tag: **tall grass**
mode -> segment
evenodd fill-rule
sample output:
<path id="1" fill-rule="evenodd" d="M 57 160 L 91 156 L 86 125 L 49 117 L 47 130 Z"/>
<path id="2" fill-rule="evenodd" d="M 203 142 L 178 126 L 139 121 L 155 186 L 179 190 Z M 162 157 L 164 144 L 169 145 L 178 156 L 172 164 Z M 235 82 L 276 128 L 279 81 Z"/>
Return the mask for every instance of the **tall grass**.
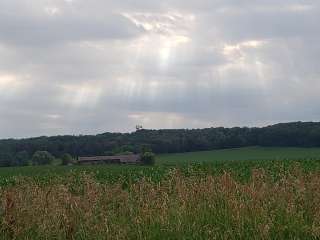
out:
<path id="1" fill-rule="evenodd" d="M 230 172 L 237 180 L 246 181 L 250 178 L 252 169 L 258 169 L 263 168 L 267 173 L 275 178 L 279 178 L 279 174 L 289 171 L 292 166 L 299 165 L 302 170 L 308 172 L 315 172 L 320 171 L 320 160 L 317 158 L 304 158 L 299 160 L 291 159 L 265 160 L 223 160 L 207 162 L 203 162 L 188 164 L 187 162 L 183 164 L 151 166 L 131 166 L 109 165 L 75 166 L 37 166 L 5 168 L 0 168 L 0 186 L 5 186 L 14 185 L 19 178 L 24 177 L 29 177 L 36 181 L 50 184 L 55 179 L 65 179 L 66 176 L 73 175 L 76 177 L 84 173 L 92 175 L 100 182 L 114 183 L 121 182 L 126 185 L 136 182 L 146 177 L 151 179 L 155 182 L 159 182 L 164 177 L 174 168 L 180 169 L 185 176 L 200 175 L 220 175 L 225 171 Z"/>
<path id="2" fill-rule="evenodd" d="M 14 186 L 8 186 L 0 188 L 1 208 L 1 235 L 3 239 L 320 239 L 320 172 L 307 172 L 298 167 L 293 167 L 290 171 L 280 172 L 276 178 L 263 169 L 254 169 L 247 181 L 241 181 L 228 171 L 215 175 L 206 173 L 202 174 L 186 174 L 176 169 L 172 169 L 158 181 L 146 177 L 124 186 L 122 181 L 100 183 L 92 175 L 70 176 L 62 179 L 54 179 L 48 184 L 44 184 L 33 179 L 19 179 Z"/>

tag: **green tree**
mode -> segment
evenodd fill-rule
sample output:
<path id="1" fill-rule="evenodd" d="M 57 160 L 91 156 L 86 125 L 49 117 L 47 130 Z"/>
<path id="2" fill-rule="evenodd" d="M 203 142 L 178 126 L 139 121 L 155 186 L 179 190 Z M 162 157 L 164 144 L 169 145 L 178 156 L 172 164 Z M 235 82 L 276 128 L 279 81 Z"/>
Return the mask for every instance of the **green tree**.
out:
<path id="1" fill-rule="evenodd" d="M 11 153 L 1 152 L 0 153 L 0 167 L 9 167 L 13 165 L 13 157 Z"/>
<path id="2" fill-rule="evenodd" d="M 20 166 L 27 166 L 29 163 L 30 157 L 28 152 L 26 151 L 22 151 L 18 152 L 15 156 L 15 165 Z"/>
<path id="3" fill-rule="evenodd" d="M 149 152 L 153 153 L 152 152 L 152 150 L 150 146 L 151 145 L 143 144 L 141 147 L 141 153 L 143 154 Z"/>
<path id="4" fill-rule="evenodd" d="M 134 147 L 131 145 L 125 145 L 118 147 L 114 148 L 111 155 L 128 155 L 133 154 L 134 150 Z"/>
<path id="5" fill-rule="evenodd" d="M 154 165 L 155 163 L 155 154 L 151 152 L 146 152 L 142 154 L 141 160 L 144 165 Z"/>
<path id="6" fill-rule="evenodd" d="M 73 159 L 71 155 L 67 153 L 63 154 L 61 158 L 62 162 L 62 165 L 68 165 L 73 163 Z"/>
<path id="7" fill-rule="evenodd" d="M 51 164 L 55 158 L 54 157 L 52 154 L 46 151 L 39 151 L 35 152 L 32 158 L 32 163 L 35 165 L 44 165 Z"/>

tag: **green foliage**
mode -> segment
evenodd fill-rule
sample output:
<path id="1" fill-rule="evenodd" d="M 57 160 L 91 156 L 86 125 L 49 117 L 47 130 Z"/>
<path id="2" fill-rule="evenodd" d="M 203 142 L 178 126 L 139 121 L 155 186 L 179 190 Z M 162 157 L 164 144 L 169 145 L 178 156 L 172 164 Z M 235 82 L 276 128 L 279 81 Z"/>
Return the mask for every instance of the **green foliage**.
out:
<path id="1" fill-rule="evenodd" d="M 176 153 L 222 149 L 226 149 L 253 146 L 271 147 L 320 147 L 320 122 L 296 122 L 292 123 L 278 124 L 261 128 L 241 128 L 237 127 L 233 128 L 226 128 L 220 127 L 216 128 L 196 129 L 149 130 L 143 129 L 130 133 L 106 133 L 93 136 L 66 136 L 44 137 L 17 140 L 13 139 L 4 140 L 0 140 L 0 153 L 7 157 L 0 157 L 0 165 L 5 166 L 15 166 L 20 164 L 20 160 L 15 159 L 18 152 L 25 151 L 31 156 L 38 150 L 43 150 L 51 153 L 55 156 L 61 156 L 65 153 L 69 153 L 73 156 L 86 156 L 105 155 L 106 152 L 116 154 L 127 152 L 142 153 L 151 151 L 157 154 Z"/>
<path id="2" fill-rule="evenodd" d="M 106 154 L 109 155 L 124 155 L 133 154 L 134 150 L 134 147 L 130 145 L 122 145 L 124 146 L 117 147 L 112 150 L 111 154 Z"/>
<path id="3" fill-rule="evenodd" d="M 26 151 L 21 151 L 17 153 L 15 157 L 15 164 L 13 165 L 20 166 L 26 166 L 28 165 L 30 160 L 30 156 L 28 152 Z"/>
<path id="4" fill-rule="evenodd" d="M 242 149 L 222 150 L 208 152 L 197 152 L 182 154 L 156 155 L 156 166 L 126 165 L 97 165 L 81 166 L 77 165 L 71 166 L 54 166 L 50 165 L 42 166 L 14 167 L 4 168 L 0 168 L 0 186 L 12 184 L 16 182 L 18 176 L 24 176 L 32 178 L 44 183 L 49 183 L 57 178 L 67 180 L 67 176 L 72 175 L 80 175 L 85 172 L 94 175 L 96 179 L 102 182 L 120 183 L 122 186 L 126 186 L 145 178 L 157 182 L 166 177 L 174 169 L 178 169 L 187 176 L 195 176 L 207 174 L 216 175 L 222 174 L 226 171 L 230 172 L 239 180 L 246 181 L 250 178 L 252 170 L 260 168 L 264 169 L 271 176 L 275 178 L 279 178 L 281 174 L 288 172 L 294 166 L 299 165 L 303 170 L 311 172 L 320 171 L 320 149 L 272 148 L 246 148 Z"/>
<path id="5" fill-rule="evenodd" d="M 155 154 L 151 152 L 146 152 L 142 154 L 141 159 L 142 163 L 145 165 L 154 165 L 155 163 Z"/>
<path id="6" fill-rule="evenodd" d="M 148 152 L 152 152 L 152 147 L 151 149 L 150 145 L 144 144 L 141 146 L 141 151 L 139 151 L 143 154 Z"/>
<path id="7" fill-rule="evenodd" d="M 13 165 L 13 159 L 14 159 L 11 153 L 7 152 L 0 152 L 0 167 L 8 167 Z"/>
<path id="8" fill-rule="evenodd" d="M 319 217 L 320 211 L 316 204 L 320 201 L 318 190 L 320 186 L 320 162 L 311 157 L 316 150 L 296 149 L 268 149 L 237 149 L 221 151 L 184 154 L 183 157 L 193 156 L 183 161 L 182 154 L 163 155 L 158 158 L 158 166 L 47 166 L 38 166 L 0 169 L 0 199 L 3 204 L 3 220 L 0 224 L 0 239 L 103 239 L 107 236 L 111 239 L 287 239 L 319 239 Z M 296 159 L 285 159 L 295 153 L 301 157 Z M 257 156 L 256 160 L 250 154 Z M 216 156 L 224 158 L 217 160 Z M 166 165 L 160 165 L 162 160 Z M 211 157 L 212 161 L 205 161 Z M 101 225 L 101 220 L 106 220 Z"/>
<path id="9" fill-rule="evenodd" d="M 73 159 L 71 155 L 67 153 L 63 154 L 61 158 L 62 162 L 62 165 L 68 165 L 73 163 Z"/>
<path id="10" fill-rule="evenodd" d="M 54 160 L 55 159 L 49 152 L 45 151 L 36 151 L 32 157 L 32 161 L 34 165 L 46 165 L 51 164 Z"/>

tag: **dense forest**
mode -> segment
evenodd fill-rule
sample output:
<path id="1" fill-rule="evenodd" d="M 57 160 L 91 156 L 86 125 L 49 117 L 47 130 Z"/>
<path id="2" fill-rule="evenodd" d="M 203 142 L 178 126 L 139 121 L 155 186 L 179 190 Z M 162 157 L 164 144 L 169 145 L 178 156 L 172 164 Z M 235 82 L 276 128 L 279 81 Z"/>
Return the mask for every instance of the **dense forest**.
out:
<path id="1" fill-rule="evenodd" d="M 217 128 L 195 129 L 145 130 L 147 129 L 140 129 L 132 133 L 106 133 L 95 135 L 65 136 L 42 137 L 23 139 L 10 139 L 0 140 L 0 166 L 8 166 L 25 165 L 30 164 L 30 160 L 35 153 L 41 151 L 45 151 L 51 154 L 55 157 L 60 158 L 65 154 L 69 154 L 74 157 L 81 156 L 86 156 L 112 154 L 124 152 L 131 152 L 138 153 L 144 148 L 150 149 L 156 153 L 171 153 L 197 151 L 250 146 L 272 146 L 303 147 L 320 147 L 320 122 L 296 122 L 292 123 L 283 123 L 265 127 L 257 128 L 240 127 L 228 128 L 219 127 Z"/>

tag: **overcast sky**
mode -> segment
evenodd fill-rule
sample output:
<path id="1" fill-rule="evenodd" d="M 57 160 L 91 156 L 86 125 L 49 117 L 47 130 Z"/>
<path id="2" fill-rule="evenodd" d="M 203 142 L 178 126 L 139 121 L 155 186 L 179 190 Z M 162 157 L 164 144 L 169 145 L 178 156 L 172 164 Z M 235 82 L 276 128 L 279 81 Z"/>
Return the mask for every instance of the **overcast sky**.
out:
<path id="1" fill-rule="evenodd" d="M 147 128 L 197 128 L 221 126 L 260 126 L 279 122 L 296 121 L 318 121 L 320 117 L 320 1 L 276 0 L 165 0 L 157 1 L 141 0 L 0 0 L 0 138 L 66 134 L 94 134 L 108 131 L 125 132 L 135 130 L 135 125 L 140 124 Z"/>

